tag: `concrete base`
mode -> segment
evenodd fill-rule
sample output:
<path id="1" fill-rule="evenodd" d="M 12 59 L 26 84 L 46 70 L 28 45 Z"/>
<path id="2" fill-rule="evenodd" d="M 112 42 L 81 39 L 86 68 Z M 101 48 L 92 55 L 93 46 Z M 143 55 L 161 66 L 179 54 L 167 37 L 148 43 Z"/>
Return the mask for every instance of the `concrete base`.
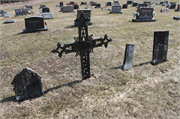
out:
<path id="1" fill-rule="evenodd" d="M 180 16 L 174 16 L 173 19 L 178 20 L 180 20 Z"/>
<path id="2" fill-rule="evenodd" d="M 155 22 L 157 20 L 152 18 L 153 19 L 134 19 L 136 18 L 132 19 L 132 22 Z"/>
<path id="3" fill-rule="evenodd" d="M 47 31 L 48 30 L 46 26 L 45 28 L 39 29 L 23 29 L 23 33 L 38 32 L 39 31 Z"/>

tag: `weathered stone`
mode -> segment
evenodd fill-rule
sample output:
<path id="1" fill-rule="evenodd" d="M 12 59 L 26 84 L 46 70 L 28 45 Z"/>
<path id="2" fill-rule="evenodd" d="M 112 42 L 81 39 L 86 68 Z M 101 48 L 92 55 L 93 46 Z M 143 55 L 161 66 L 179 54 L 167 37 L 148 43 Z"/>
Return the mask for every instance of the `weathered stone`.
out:
<path id="1" fill-rule="evenodd" d="M 152 65 L 156 65 L 163 62 L 166 62 L 167 58 L 168 46 L 169 35 L 169 31 L 155 31 L 154 33 L 154 37 L 153 52 Z"/>
<path id="2" fill-rule="evenodd" d="M 126 70 L 127 70 L 131 68 L 132 67 L 132 63 L 134 55 L 134 53 L 135 45 L 131 44 L 126 44 L 126 46 L 124 58 L 123 68 L 121 69 Z"/>
<path id="3" fill-rule="evenodd" d="M 167 8 L 162 8 L 160 12 L 169 12 L 169 9 Z"/>
<path id="4" fill-rule="evenodd" d="M 43 92 L 41 80 L 41 76 L 37 73 L 31 69 L 29 68 L 25 68 L 21 69 L 19 73 L 16 75 L 11 83 L 14 87 L 13 89 L 15 92 L 17 102 L 18 101 L 22 101 L 24 100 L 33 98 L 43 95 Z"/>

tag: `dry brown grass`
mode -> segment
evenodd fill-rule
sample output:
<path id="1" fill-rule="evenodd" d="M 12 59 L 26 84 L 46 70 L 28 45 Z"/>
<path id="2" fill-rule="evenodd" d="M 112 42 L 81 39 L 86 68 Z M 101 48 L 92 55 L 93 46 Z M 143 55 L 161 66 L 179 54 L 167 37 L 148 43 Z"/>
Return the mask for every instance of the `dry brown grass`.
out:
<path id="1" fill-rule="evenodd" d="M 61 59 L 57 55 L 50 52 L 55 47 L 57 42 L 64 44 L 74 42 L 73 37 L 78 37 L 77 28 L 64 28 L 73 24 L 76 17 L 76 12 L 72 13 L 59 13 L 60 8 L 54 6 L 60 2 L 56 0 L 47 0 L 43 3 L 36 1 L 6 6 L 0 6 L 2 9 L 10 14 L 10 18 L 5 19 L 16 19 L 16 24 L 0 24 L 1 50 L 0 56 L 1 56 L 0 103 L 0 118 L 87 118 L 172 118 L 170 119 L 180 118 L 180 43 L 180 21 L 173 20 L 173 16 L 178 16 L 179 12 L 172 10 L 168 13 L 160 13 L 160 9 L 165 7 L 156 5 L 155 11 L 157 14 L 155 17 L 157 21 L 146 23 L 135 23 L 131 22 L 135 8 L 129 6 L 129 9 L 122 9 L 123 14 L 108 14 L 108 11 L 103 11 L 100 9 L 92 9 L 92 14 L 91 18 L 93 25 L 89 27 L 89 34 L 93 34 L 94 38 L 103 37 L 105 33 L 114 40 L 109 45 L 107 49 L 103 47 L 94 49 L 94 53 L 90 54 L 91 74 L 91 78 L 81 81 L 81 76 L 80 57 L 75 57 L 75 53 L 63 55 Z M 38 98 L 19 103 L 15 101 L 15 95 L 13 91 L 13 87 L 10 83 L 22 67 L 28 67 L 38 72 L 42 77 L 44 95 Z M 24 16 L 12 18 L 14 15 L 14 9 L 24 4 L 33 5 L 35 16 L 39 14 L 39 4 L 45 4 L 54 13 L 55 19 L 45 20 L 48 25 L 48 31 L 42 32 L 22 34 L 17 34 L 24 29 Z M 149 62 L 152 60 L 153 38 L 154 31 L 165 31 L 169 31 L 168 61 L 153 67 Z M 125 47 L 126 43 L 130 43 L 135 45 L 135 50 L 133 66 L 130 70 L 126 71 L 121 70 L 123 63 Z M 107 1 L 97 0 L 103 7 Z M 127 2 L 124 0 L 120 2 L 121 5 Z M 5 18 L 0 18 L 2 23 Z M 63 0 L 65 5 L 68 1 Z M 84 6 L 79 7 L 84 9 Z M 78 3 L 80 1 L 74 0 Z"/>

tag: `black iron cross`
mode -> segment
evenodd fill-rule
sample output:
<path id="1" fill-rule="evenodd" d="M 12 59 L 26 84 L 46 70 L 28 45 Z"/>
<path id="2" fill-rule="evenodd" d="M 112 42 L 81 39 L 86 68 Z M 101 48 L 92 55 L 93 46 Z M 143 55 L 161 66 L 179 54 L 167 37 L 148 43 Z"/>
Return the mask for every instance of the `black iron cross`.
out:
<path id="1" fill-rule="evenodd" d="M 61 45 L 58 41 L 57 48 L 52 50 L 51 52 L 54 53 L 58 53 L 60 58 L 61 58 L 63 52 L 65 52 L 65 54 L 73 52 L 76 52 L 76 56 L 80 55 L 81 59 L 81 63 L 82 77 L 83 80 L 89 78 L 90 78 L 90 66 L 89 55 L 93 50 L 93 48 L 98 47 L 104 45 L 106 49 L 108 45 L 108 42 L 110 42 L 113 40 L 106 37 L 109 37 L 105 34 L 104 38 L 93 39 L 92 37 L 93 35 L 88 36 L 88 23 L 90 20 L 87 16 L 87 18 L 84 17 L 84 13 L 82 11 L 80 14 L 80 18 L 77 20 L 78 24 L 78 29 L 79 35 L 78 37 L 74 37 L 75 41 L 74 43 L 66 44 L 65 43 L 63 47 L 61 47 Z M 61 49 L 61 51 L 57 51 L 60 49 Z M 84 39 L 86 40 L 83 40 Z"/>

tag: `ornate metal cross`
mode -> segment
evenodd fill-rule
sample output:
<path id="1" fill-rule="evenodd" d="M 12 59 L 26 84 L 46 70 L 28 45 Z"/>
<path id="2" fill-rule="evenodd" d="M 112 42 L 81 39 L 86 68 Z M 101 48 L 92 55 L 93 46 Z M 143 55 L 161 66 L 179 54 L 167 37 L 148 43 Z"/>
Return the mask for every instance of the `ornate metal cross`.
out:
<path id="1" fill-rule="evenodd" d="M 82 78 L 83 80 L 89 78 L 90 78 L 90 65 L 89 56 L 90 52 L 93 52 L 93 48 L 98 47 L 104 45 L 106 49 L 108 45 L 108 43 L 112 41 L 112 39 L 108 39 L 108 36 L 105 34 L 104 38 L 93 39 L 92 36 L 93 36 L 92 33 L 89 37 L 88 32 L 88 21 L 90 21 L 90 19 L 85 17 L 83 12 L 80 13 L 80 18 L 77 20 L 78 24 L 78 29 L 79 35 L 78 37 L 74 37 L 75 41 L 74 43 L 66 44 L 62 47 L 60 43 L 58 41 L 57 48 L 52 50 L 51 52 L 54 53 L 58 53 L 60 58 L 61 58 L 63 52 L 65 52 L 65 54 L 71 53 L 72 52 L 76 52 L 76 56 L 80 55 L 81 59 L 81 64 Z M 61 49 L 61 51 L 58 50 Z M 83 40 L 84 39 L 86 40 Z"/>

